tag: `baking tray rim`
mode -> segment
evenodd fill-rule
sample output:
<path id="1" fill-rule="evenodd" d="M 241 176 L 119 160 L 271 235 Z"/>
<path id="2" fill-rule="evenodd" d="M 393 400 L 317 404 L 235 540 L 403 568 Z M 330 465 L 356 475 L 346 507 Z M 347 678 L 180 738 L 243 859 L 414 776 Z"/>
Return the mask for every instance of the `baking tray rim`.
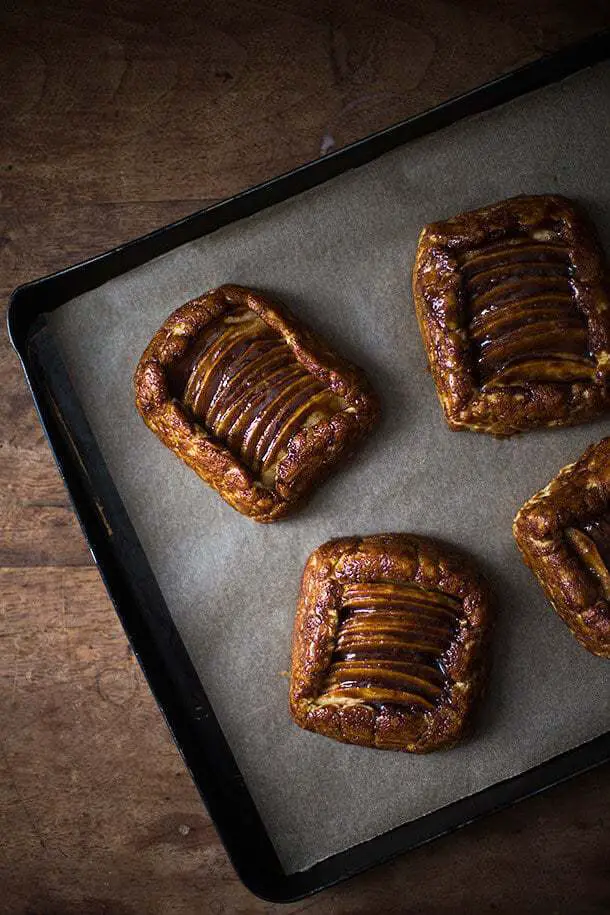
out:
<path id="1" fill-rule="evenodd" d="M 270 902 L 291 902 L 311 894 L 553 786 L 610 759 L 610 731 L 523 772 L 335 854 L 301 871 L 287 874 L 282 867 L 180 637 L 159 592 L 150 599 L 162 626 L 144 603 L 122 567 L 120 548 L 97 497 L 94 484 L 45 382 L 43 369 L 29 344 L 39 318 L 73 298 L 176 247 L 321 184 L 410 141 L 545 86 L 610 58 L 610 28 L 540 59 L 343 148 L 94 257 L 18 287 L 10 296 L 7 317 L 9 338 L 18 355 L 44 431 L 78 519 L 111 600 L 168 727 L 241 880 L 253 893 Z M 179 681 L 183 693 L 177 697 L 169 687 Z M 169 645 L 162 641 L 170 632 Z"/>

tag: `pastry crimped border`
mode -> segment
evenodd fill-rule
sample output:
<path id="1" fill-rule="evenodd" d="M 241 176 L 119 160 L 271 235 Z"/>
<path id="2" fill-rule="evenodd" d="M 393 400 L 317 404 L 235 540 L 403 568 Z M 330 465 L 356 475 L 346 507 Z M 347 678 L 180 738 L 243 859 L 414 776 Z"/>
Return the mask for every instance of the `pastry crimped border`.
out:
<path id="1" fill-rule="evenodd" d="M 259 522 L 272 522 L 290 513 L 313 487 L 325 477 L 339 460 L 348 457 L 359 440 L 371 430 L 379 415 L 378 400 L 361 370 L 341 359 L 307 329 L 286 309 L 261 294 L 240 286 L 227 284 L 186 303 L 171 314 L 154 336 L 142 356 L 135 372 L 136 406 L 147 425 L 162 441 L 235 509 Z M 302 366 L 347 403 L 346 408 L 315 424 L 296 433 L 290 441 L 287 454 L 278 465 L 273 489 L 267 487 L 223 444 L 212 437 L 169 392 L 166 370 L 184 355 L 191 343 L 206 325 L 234 306 L 246 306 L 282 337 Z"/>
<path id="2" fill-rule="evenodd" d="M 420 753 L 452 747 L 472 731 L 474 713 L 486 684 L 489 665 L 490 597 L 487 583 L 468 558 L 431 539 L 410 534 L 380 534 L 363 537 L 347 537 L 328 541 L 311 554 L 304 569 L 293 632 L 290 690 L 290 711 L 295 722 L 301 727 L 340 741 L 370 747 Z M 442 696 L 435 709 L 416 716 L 395 705 L 380 709 L 364 704 L 316 704 L 336 644 L 342 595 L 344 584 L 363 581 L 404 581 L 443 591 L 462 601 L 463 622 L 443 661 L 446 678 Z M 422 724 L 418 733 L 413 733 L 416 720 Z"/>
<path id="3" fill-rule="evenodd" d="M 599 597 L 599 589 L 577 555 L 569 548 L 564 535 L 565 528 L 593 516 L 610 507 L 610 436 L 589 447 L 577 461 L 564 467 L 548 485 L 528 500 L 517 513 L 513 525 L 514 536 L 525 562 L 535 575 L 557 613 L 584 647 L 594 654 L 604 658 L 610 658 L 610 602 Z"/>
<path id="4" fill-rule="evenodd" d="M 467 429 L 505 436 L 540 426 L 566 426 L 584 422 L 610 408 L 610 279 L 594 229 L 586 216 L 569 200 L 558 195 L 516 197 L 426 226 L 420 236 L 413 272 L 412 287 L 416 312 L 431 371 L 447 423 L 453 429 Z M 475 367 L 467 330 L 463 320 L 462 284 L 456 254 L 516 231 L 543 231 L 551 222 L 566 246 L 575 269 L 572 283 L 580 307 L 587 319 L 590 351 L 597 365 L 595 382 L 553 383 L 525 383 L 483 392 L 477 387 Z"/>

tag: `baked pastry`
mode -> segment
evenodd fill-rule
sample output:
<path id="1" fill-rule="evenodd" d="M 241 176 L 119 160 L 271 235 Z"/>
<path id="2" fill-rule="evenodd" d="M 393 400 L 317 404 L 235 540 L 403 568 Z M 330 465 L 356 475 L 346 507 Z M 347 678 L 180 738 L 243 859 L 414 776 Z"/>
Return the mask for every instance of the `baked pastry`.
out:
<path id="1" fill-rule="evenodd" d="M 555 609 L 580 643 L 595 655 L 610 659 L 610 437 L 588 448 L 578 461 L 563 468 L 549 484 L 525 503 L 516 516 L 513 526 L 514 535 L 526 563 L 534 573 Z"/>
<path id="2" fill-rule="evenodd" d="M 334 539 L 317 548 L 310 556 L 304 569 L 293 635 L 290 707 L 295 722 L 301 727 L 344 742 L 377 748 L 419 753 L 452 747 L 471 731 L 474 710 L 485 685 L 488 666 L 489 596 L 486 582 L 467 558 L 428 538 L 404 533 Z"/>
<path id="3" fill-rule="evenodd" d="M 610 282 L 595 232 L 585 215 L 568 199 L 554 195 L 517 197 L 426 226 L 420 236 L 413 275 L 413 292 L 418 320 L 437 392 L 449 427 L 506 436 L 540 426 L 565 426 L 583 422 L 610 408 Z"/>
<path id="4" fill-rule="evenodd" d="M 260 522 L 271 522 L 287 514 L 342 459 L 348 456 L 378 419 L 379 404 L 362 371 L 340 359 L 291 314 L 262 295 L 239 286 L 225 285 L 181 306 L 165 321 L 142 355 L 135 374 L 136 405 L 145 422 L 160 439 L 237 510 Z"/>

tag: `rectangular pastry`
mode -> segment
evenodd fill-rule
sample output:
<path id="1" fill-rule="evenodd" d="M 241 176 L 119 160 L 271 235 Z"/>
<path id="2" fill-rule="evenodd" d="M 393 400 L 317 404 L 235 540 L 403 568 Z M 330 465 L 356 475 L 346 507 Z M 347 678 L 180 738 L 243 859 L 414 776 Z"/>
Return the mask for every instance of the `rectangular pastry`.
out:
<path id="1" fill-rule="evenodd" d="M 485 686 L 488 665 L 489 599 L 487 584 L 467 558 L 427 538 L 402 533 L 331 540 L 310 555 L 304 570 L 293 635 L 290 704 L 292 717 L 300 727 L 345 742 L 376 748 L 422 753 L 453 746 L 470 733 L 477 702 Z"/>
<path id="2" fill-rule="evenodd" d="M 179 307 L 164 323 L 142 355 L 135 374 L 136 406 L 145 422 L 160 439 L 237 510 L 261 522 L 271 522 L 287 514 L 341 460 L 349 456 L 360 439 L 368 433 L 378 418 L 379 404 L 362 371 L 342 360 L 283 308 L 259 294 L 239 286 L 225 285 Z"/>
<path id="3" fill-rule="evenodd" d="M 566 426 L 586 421 L 610 408 L 610 283 L 593 226 L 575 205 L 559 195 L 520 196 L 426 226 L 420 236 L 413 275 L 413 292 L 417 316 L 437 392 L 449 427 L 507 435 L 541 426 Z"/>
<path id="4" fill-rule="evenodd" d="M 583 646 L 600 657 L 610 658 L 610 437 L 588 448 L 578 461 L 563 468 L 549 484 L 525 503 L 516 516 L 513 527 L 514 535 L 526 563 L 531 568 L 558 614 Z"/>

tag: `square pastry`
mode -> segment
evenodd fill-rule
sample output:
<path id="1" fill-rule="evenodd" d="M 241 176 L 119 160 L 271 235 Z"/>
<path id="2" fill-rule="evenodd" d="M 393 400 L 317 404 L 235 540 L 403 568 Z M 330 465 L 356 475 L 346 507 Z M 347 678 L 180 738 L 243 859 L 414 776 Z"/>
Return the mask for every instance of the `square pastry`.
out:
<path id="1" fill-rule="evenodd" d="M 555 609 L 581 644 L 595 655 L 610 659 L 610 436 L 589 447 L 579 460 L 563 468 L 549 484 L 525 503 L 516 516 L 513 527 L 514 535 L 526 563 L 534 573 Z"/>
<path id="2" fill-rule="evenodd" d="M 378 418 L 379 404 L 362 371 L 339 358 L 285 309 L 252 290 L 227 284 L 181 306 L 166 320 L 142 355 L 135 374 L 136 406 L 144 420 L 156 435 L 234 508 L 260 522 L 271 522 L 289 513 L 338 462 L 350 455 L 361 438 L 368 433 Z"/>
<path id="3" fill-rule="evenodd" d="M 409 534 L 389 534 L 331 540 L 311 553 L 304 570 L 293 635 L 290 706 L 294 721 L 301 727 L 341 741 L 369 747 L 423 753 L 455 745 L 471 731 L 475 707 L 485 685 L 488 667 L 489 597 L 486 582 L 467 558 L 432 540 Z"/>
<path id="4" fill-rule="evenodd" d="M 595 232 L 585 215 L 571 201 L 559 196 L 520 196 L 426 226 L 420 236 L 413 275 L 413 292 L 416 311 L 434 382 L 449 426 L 505 436 L 540 426 L 564 426 L 584 422 L 610 408 L 610 283 Z"/>

